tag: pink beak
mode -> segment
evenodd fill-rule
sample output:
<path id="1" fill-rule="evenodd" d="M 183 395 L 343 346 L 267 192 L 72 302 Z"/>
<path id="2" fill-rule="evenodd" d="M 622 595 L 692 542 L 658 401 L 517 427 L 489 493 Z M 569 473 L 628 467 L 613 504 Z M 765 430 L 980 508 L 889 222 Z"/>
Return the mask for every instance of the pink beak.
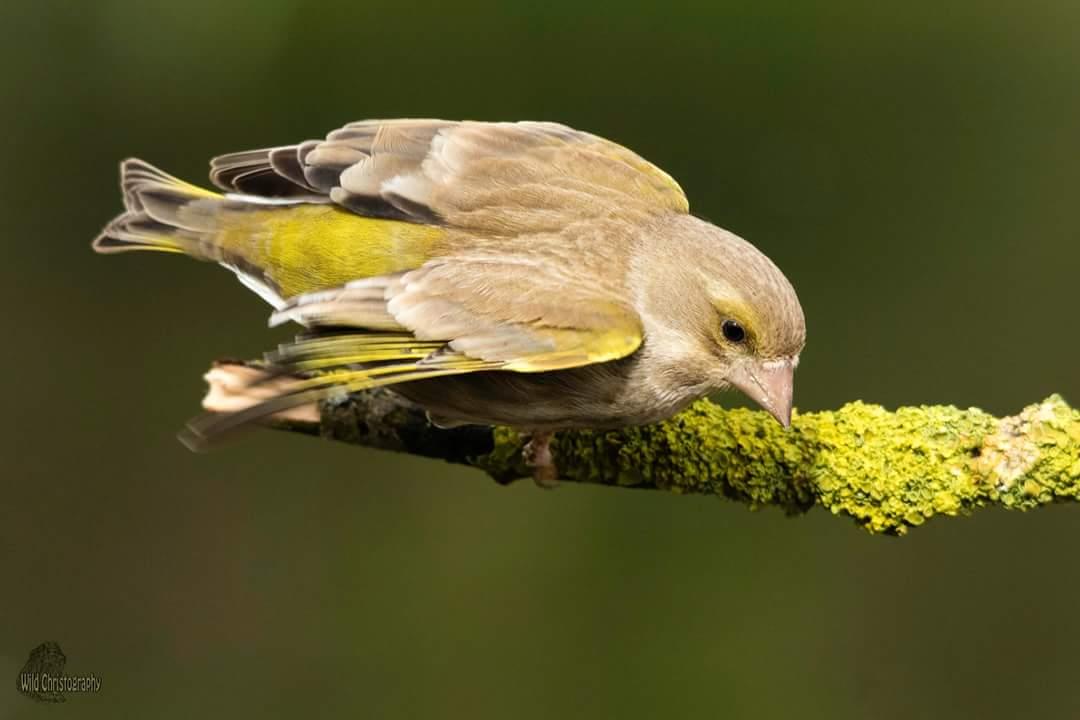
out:
<path id="1" fill-rule="evenodd" d="M 732 384 L 769 413 L 785 428 L 790 427 L 793 398 L 793 385 L 794 363 L 789 357 L 775 360 L 745 362 L 738 365 L 728 378 Z"/>

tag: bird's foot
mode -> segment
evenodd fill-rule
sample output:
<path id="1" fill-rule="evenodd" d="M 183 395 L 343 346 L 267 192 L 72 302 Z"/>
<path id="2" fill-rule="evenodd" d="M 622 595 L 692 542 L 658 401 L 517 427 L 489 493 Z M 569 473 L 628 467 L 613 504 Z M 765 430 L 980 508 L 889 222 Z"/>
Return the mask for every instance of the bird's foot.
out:
<path id="1" fill-rule="evenodd" d="M 558 486 L 558 469 L 552 457 L 550 445 L 554 432 L 533 432 L 522 450 L 523 461 L 532 468 L 534 482 L 538 487 L 550 489 Z"/>

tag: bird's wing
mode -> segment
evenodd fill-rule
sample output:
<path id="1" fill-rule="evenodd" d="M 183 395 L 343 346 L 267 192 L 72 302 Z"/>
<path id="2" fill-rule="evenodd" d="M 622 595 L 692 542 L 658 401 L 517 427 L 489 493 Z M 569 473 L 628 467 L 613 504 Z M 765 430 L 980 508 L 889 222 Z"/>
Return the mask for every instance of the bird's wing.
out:
<path id="1" fill-rule="evenodd" d="M 536 122 L 499 123 L 404 119 L 354 122 L 330 133 L 325 140 L 219 156 L 211 161 L 211 180 L 220 187 L 239 194 L 333 202 L 361 215 L 440 225 L 498 235 L 559 230 L 570 219 L 598 216 L 628 207 L 661 212 L 688 213 L 687 196 L 670 176 L 628 149 L 610 141 L 559 124 Z"/>
<path id="2" fill-rule="evenodd" d="M 643 340 L 642 322 L 619 283 L 597 279 L 586 269 L 602 267 L 594 251 L 564 236 L 586 232 L 580 225 L 564 229 L 558 240 L 546 238 L 552 247 L 568 246 L 580 253 L 579 257 L 550 258 L 543 250 L 545 238 L 537 236 L 522 240 L 529 249 L 508 254 L 497 247 L 476 246 L 457 254 L 437 257 L 415 270 L 391 276 L 356 281 L 341 287 L 294 298 L 273 316 L 274 324 L 291 320 L 310 326 L 372 328 L 386 315 L 420 342 L 444 342 L 447 350 L 468 358 L 498 364 L 500 369 L 522 372 L 554 370 L 613 360 L 634 352 Z M 608 271 L 617 275 L 621 271 L 611 266 Z M 603 232 L 603 228 L 589 228 L 590 232 Z"/>
<path id="3" fill-rule="evenodd" d="M 293 320 L 309 325 L 314 331 L 266 357 L 275 372 L 306 375 L 308 379 L 287 385 L 288 392 L 234 414 L 204 416 L 191 423 L 184 441 L 191 446 L 203 445 L 243 424 L 296 406 L 365 389 L 418 380 L 483 371 L 544 372 L 610 361 L 632 354 L 644 342 L 642 321 L 625 296 L 609 285 L 567 273 L 567 263 L 550 262 L 534 252 L 507 255 L 481 246 L 458 255 L 440 257 L 406 273 L 354 281 L 341 287 L 298 296 L 272 316 L 275 323 Z M 528 247 L 544 247 L 543 237 L 533 237 Z"/>

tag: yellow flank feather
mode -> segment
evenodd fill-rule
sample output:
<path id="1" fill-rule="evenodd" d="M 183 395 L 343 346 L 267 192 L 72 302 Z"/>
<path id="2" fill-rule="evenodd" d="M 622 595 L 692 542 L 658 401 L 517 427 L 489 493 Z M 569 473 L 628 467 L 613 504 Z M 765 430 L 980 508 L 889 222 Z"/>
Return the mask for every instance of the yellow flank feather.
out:
<path id="1" fill-rule="evenodd" d="M 298 204 L 292 205 L 222 209 L 217 219 L 218 231 L 213 243 L 227 255 L 240 258 L 263 271 L 285 298 L 322 289 L 340 286 L 352 280 L 398 272 L 418 267 L 428 259 L 432 246 L 443 232 L 436 227 L 391 220 L 366 218 L 331 205 Z"/>

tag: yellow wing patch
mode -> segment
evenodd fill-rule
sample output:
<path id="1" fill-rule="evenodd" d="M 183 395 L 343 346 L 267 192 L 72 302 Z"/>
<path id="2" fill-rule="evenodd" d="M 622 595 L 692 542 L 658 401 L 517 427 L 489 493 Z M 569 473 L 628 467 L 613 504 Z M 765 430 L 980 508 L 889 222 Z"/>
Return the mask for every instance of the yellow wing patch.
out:
<path id="1" fill-rule="evenodd" d="M 506 362 L 502 369 L 528 373 L 540 372 L 577 367 L 619 359 L 636 351 L 643 341 L 641 328 L 628 326 L 596 331 L 553 329 L 535 329 L 534 333 L 551 341 L 553 347 L 552 351 L 525 356 Z"/>
<path id="2" fill-rule="evenodd" d="M 668 208 L 674 212 L 689 213 L 689 202 L 682 188 L 674 178 L 657 166 L 626 148 L 603 139 L 600 144 L 603 149 L 601 152 L 609 157 L 620 160 L 640 175 L 633 180 L 638 196 L 659 206 Z"/>
<path id="3" fill-rule="evenodd" d="M 401 360 L 421 361 L 445 347 L 446 343 L 439 341 L 421 341 L 407 333 L 363 333 L 303 339 L 291 344 L 281 346 L 278 351 L 267 355 L 267 361 L 290 371 L 310 371 L 352 364 L 383 362 Z"/>

